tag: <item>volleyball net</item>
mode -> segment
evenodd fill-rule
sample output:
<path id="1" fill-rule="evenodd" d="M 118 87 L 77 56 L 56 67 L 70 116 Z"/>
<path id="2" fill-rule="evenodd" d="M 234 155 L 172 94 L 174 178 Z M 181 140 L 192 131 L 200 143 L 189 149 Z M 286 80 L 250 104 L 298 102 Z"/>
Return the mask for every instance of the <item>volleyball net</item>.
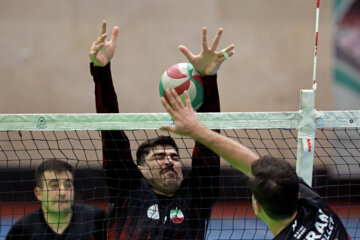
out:
<path id="1" fill-rule="evenodd" d="M 151 113 L 123 114 L 0 114 L 0 238 L 4 238 L 12 225 L 19 219 L 41 205 L 34 195 L 35 180 L 34 171 L 46 159 L 53 158 L 65 160 L 75 168 L 75 202 L 93 204 L 107 210 L 109 200 L 102 170 L 102 147 L 101 130 L 124 130 L 129 139 L 133 158 L 139 145 L 146 140 L 161 135 L 171 135 L 177 143 L 185 175 L 191 171 L 191 155 L 195 143 L 192 139 L 157 130 L 160 126 L 172 124 L 170 116 L 164 113 Z M 199 113 L 198 115 L 203 124 L 212 129 L 221 129 L 221 134 L 240 142 L 262 156 L 269 155 L 289 161 L 297 171 L 328 203 L 340 217 L 353 239 L 360 239 L 360 111 L 316 111 L 313 107 L 313 96 L 311 91 L 303 94 L 301 109 L 296 112 L 210 113 Z M 251 194 L 246 184 L 246 177 L 221 159 L 221 168 L 219 189 L 220 195 L 213 209 L 207 232 L 207 239 L 271 239 L 273 236 L 264 223 L 256 218 L 251 207 Z"/>

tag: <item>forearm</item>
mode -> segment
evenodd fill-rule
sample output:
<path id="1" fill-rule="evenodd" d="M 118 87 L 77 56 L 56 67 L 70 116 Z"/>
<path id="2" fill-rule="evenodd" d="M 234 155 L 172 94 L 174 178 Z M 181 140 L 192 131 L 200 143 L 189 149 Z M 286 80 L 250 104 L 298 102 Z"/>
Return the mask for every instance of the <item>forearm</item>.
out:
<path id="1" fill-rule="evenodd" d="M 138 182 L 141 177 L 140 173 L 137 167 L 134 163 L 132 157 L 130 148 L 130 144 L 124 132 L 125 131 L 118 131 L 102 131 L 103 153 L 103 165 L 104 175 L 106 182 L 108 191 L 111 198 L 111 202 L 114 203 L 119 200 L 118 197 L 126 198 L 129 195 L 131 188 L 137 186 L 136 182 Z"/>
<path id="2" fill-rule="evenodd" d="M 202 168 L 205 166 L 220 166 L 220 160 L 219 156 L 199 142 L 196 142 L 193 152 L 192 163 L 192 167 L 200 167 L 198 173 L 204 176 L 209 175 L 211 176 L 217 173 L 219 169 L 211 168 Z M 220 112 L 220 103 L 217 82 L 217 75 L 203 76 L 202 78 L 204 90 L 204 99 L 203 103 L 198 112 Z M 220 130 L 215 130 L 216 132 L 220 132 Z"/>
<path id="3" fill-rule="evenodd" d="M 202 106 L 199 108 L 197 112 L 220 112 L 220 102 L 218 89 L 217 80 L 217 75 L 215 74 L 216 75 L 203 76 L 202 78 L 204 89 L 204 98 Z"/>
<path id="4" fill-rule="evenodd" d="M 111 68 L 110 63 L 103 67 L 95 67 L 92 62 L 90 64 L 91 74 L 93 78 L 95 85 L 95 91 L 96 107 L 97 113 L 118 113 L 119 111 L 116 92 L 114 88 L 111 73 Z"/>
<path id="5" fill-rule="evenodd" d="M 103 147 L 103 167 L 108 186 L 111 188 L 110 192 L 112 196 L 116 195 L 120 185 L 124 189 L 129 186 L 129 182 L 131 179 L 130 173 L 137 172 L 138 170 L 133 161 L 131 153 L 129 140 L 124 131 L 120 130 L 109 130 L 101 132 L 102 143 Z M 110 63 L 103 67 L 95 67 L 91 62 L 90 65 L 91 72 L 95 85 L 96 108 L 98 113 L 118 113 L 119 109 L 117 100 L 117 96 L 114 88 L 111 73 L 111 68 Z M 134 178 L 138 178 L 137 174 Z"/>
<path id="6" fill-rule="evenodd" d="M 220 156 L 234 167 L 236 168 L 248 176 L 251 174 L 251 164 L 260 157 L 257 154 L 248 148 L 241 144 L 227 137 L 221 135 L 209 129 L 202 125 L 200 125 L 192 131 L 191 137 L 204 145 Z"/>

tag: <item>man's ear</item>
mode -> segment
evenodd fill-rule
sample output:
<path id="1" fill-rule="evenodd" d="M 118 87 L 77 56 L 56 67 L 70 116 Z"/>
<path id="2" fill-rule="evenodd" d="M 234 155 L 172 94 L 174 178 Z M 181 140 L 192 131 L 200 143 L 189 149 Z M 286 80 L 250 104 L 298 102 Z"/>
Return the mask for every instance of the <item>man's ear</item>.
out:
<path id="1" fill-rule="evenodd" d="M 253 194 L 252 198 L 252 202 L 253 208 L 255 215 L 259 215 L 257 214 L 262 210 L 262 206 L 261 205 L 256 199 Z"/>
<path id="2" fill-rule="evenodd" d="M 40 187 L 36 186 L 34 189 L 34 194 L 39 201 L 41 201 L 41 191 Z"/>
<path id="3" fill-rule="evenodd" d="M 142 165 L 137 165 L 138 169 L 140 170 L 144 170 L 144 166 Z"/>

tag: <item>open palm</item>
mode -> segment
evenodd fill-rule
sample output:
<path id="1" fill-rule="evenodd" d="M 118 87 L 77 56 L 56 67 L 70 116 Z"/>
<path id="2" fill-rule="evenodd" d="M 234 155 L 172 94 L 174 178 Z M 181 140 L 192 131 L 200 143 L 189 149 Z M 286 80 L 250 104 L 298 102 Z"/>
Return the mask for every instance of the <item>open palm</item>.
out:
<path id="1" fill-rule="evenodd" d="M 182 45 L 179 46 L 179 50 L 185 55 L 188 60 L 194 67 L 197 72 L 202 76 L 207 75 L 211 75 L 216 74 L 218 70 L 221 65 L 226 59 L 222 51 L 216 51 L 223 31 L 222 27 L 219 29 L 216 35 L 213 40 L 212 44 L 210 48 L 208 47 L 207 32 L 207 28 L 203 26 L 202 31 L 202 51 L 198 55 L 194 55 L 188 48 Z M 227 52 L 228 56 L 232 56 L 234 53 L 233 48 L 234 50 L 234 45 L 232 44 L 222 50 Z"/>

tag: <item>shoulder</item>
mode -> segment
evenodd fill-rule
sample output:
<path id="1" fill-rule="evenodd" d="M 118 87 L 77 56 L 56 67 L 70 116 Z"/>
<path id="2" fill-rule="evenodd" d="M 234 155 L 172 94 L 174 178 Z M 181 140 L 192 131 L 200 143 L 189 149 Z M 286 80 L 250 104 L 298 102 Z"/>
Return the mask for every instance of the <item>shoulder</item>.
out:
<path id="1" fill-rule="evenodd" d="M 97 217 L 95 216 L 103 217 L 106 213 L 104 210 L 96 206 L 92 205 L 76 203 L 73 206 L 73 214 L 79 217 L 83 216 L 84 217 Z"/>
<path id="2" fill-rule="evenodd" d="M 340 219 L 332 209 L 322 200 L 317 201 L 315 198 L 308 198 L 299 200 L 299 208 L 298 215 L 296 219 L 295 223 L 292 224 L 292 228 L 296 229 L 293 235 L 297 239 L 310 239 L 310 236 L 316 236 L 320 239 L 337 239 L 336 236 L 346 236 L 347 234 L 345 229 Z M 292 231 L 288 228 L 289 232 Z M 346 238 L 339 238 L 342 239 L 348 239 Z"/>
<path id="3" fill-rule="evenodd" d="M 101 212 L 105 212 L 104 210 L 94 205 L 86 204 L 76 203 L 74 204 L 73 205 L 73 210 L 79 212 L 85 212 L 92 211 Z"/>
<path id="4" fill-rule="evenodd" d="M 40 209 L 36 209 L 38 210 L 34 210 L 34 211 L 27 214 L 22 218 L 17 221 L 14 225 L 14 226 L 17 225 L 27 224 L 32 223 L 36 223 L 40 222 L 43 218 L 41 217 L 41 213 Z"/>
<path id="5" fill-rule="evenodd" d="M 318 201 L 322 200 L 319 194 L 318 194 L 301 178 L 299 178 L 299 186 L 300 198 L 304 198 L 308 199 L 310 198 L 320 200 Z"/>
<path id="6" fill-rule="evenodd" d="M 45 223 L 42 218 L 40 209 L 38 209 L 26 215 L 22 218 L 17 221 L 11 228 L 8 235 L 10 235 L 14 236 L 18 234 L 31 233 L 33 232 Z"/>

